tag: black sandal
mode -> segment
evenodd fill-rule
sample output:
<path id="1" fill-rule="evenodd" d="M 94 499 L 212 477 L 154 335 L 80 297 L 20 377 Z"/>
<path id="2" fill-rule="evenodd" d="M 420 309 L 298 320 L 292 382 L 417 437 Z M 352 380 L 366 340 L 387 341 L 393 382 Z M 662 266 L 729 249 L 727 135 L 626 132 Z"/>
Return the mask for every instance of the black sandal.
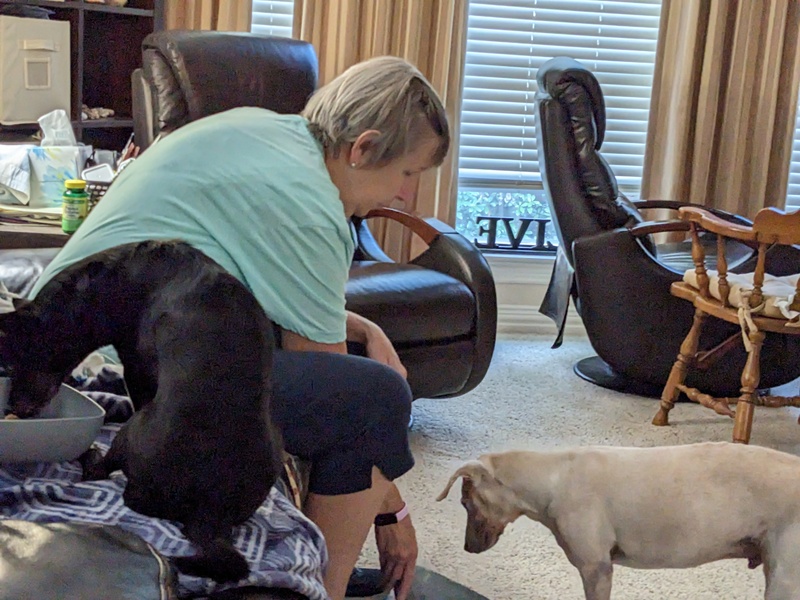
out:
<path id="1" fill-rule="evenodd" d="M 348 584 L 346 594 L 346 598 L 367 598 L 379 595 L 385 595 L 388 591 L 385 586 L 381 586 L 383 577 L 380 569 L 355 567 L 351 575 Z"/>

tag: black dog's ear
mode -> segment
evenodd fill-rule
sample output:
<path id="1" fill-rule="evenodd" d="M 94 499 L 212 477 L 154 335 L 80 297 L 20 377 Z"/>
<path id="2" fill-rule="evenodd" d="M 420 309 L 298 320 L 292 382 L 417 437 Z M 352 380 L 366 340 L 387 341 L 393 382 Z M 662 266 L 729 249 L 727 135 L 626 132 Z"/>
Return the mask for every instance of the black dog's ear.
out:
<path id="1" fill-rule="evenodd" d="M 10 311 L 8 312 L 0 313 L 0 334 L 5 335 L 6 331 L 13 329 L 13 323 L 16 319 L 14 311 Z"/>
<path id="2" fill-rule="evenodd" d="M 16 297 L 12 299 L 12 304 L 16 312 L 26 308 L 32 302 L 25 298 L 20 297 Z"/>
<path id="3" fill-rule="evenodd" d="M 0 313 L 0 333 L 4 334 L 8 334 L 27 331 L 29 332 L 38 319 L 34 315 L 26 312 L 10 311 L 12 312 Z M 30 301 L 23 300 L 24 305 Z"/>

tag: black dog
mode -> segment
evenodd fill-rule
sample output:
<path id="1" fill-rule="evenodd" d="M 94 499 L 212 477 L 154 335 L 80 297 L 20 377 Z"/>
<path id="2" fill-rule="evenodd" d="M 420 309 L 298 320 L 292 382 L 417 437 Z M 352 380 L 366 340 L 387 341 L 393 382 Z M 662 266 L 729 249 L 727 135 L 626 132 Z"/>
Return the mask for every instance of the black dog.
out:
<path id="1" fill-rule="evenodd" d="M 12 385 L 9 407 L 19 418 L 34 416 L 49 402 L 67 375 L 91 352 L 105 345 L 114 345 L 123 364 L 125 380 L 136 412 L 120 431 L 104 459 L 95 449 L 83 456 L 84 479 L 102 479 L 120 468 L 129 479 L 123 497 L 129 508 L 146 515 L 182 522 L 184 534 L 199 552 L 193 556 L 172 559 L 183 573 L 209 577 L 219 582 L 240 580 L 250 573 L 246 561 L 231 544 L 232 527 L 248 519 L 265 500 L 282 467 L 281 440 L 269 417 L 273 340 L 271 324 L 257 301 L 245 286 L 201 252 L 182 242 L 148 242 L 123 245 L 97 254 L 71 266 L 49 281 L 33 301 L 16 303 L 16 311 L 0 315 L 0 358 L 9 366 Z"/>

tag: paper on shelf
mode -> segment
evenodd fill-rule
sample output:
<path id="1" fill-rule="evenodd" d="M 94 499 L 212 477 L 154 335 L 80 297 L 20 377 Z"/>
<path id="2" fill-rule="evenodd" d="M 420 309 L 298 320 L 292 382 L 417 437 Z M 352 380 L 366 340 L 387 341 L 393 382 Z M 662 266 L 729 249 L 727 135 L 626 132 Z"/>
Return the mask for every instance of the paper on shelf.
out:
<path id="1" fill-rule="evenodd" d="M 17 203 L 28 204 L 30 195 L 30 162 L 28 158 L 29 145 L 0 145 L 0 203 L 6 203 L 10 204 Z"/>
<path id="2" fill-rule="evenodd" d="M 0 145 L 0 205 L 0 209 L 10 212 L 40 215 L 53 215 L 60 214 L 64 183 L 68 179 L 78 178 L 85 163 L 92 151 L 92 146 L 57 146 L 43 147 L 32 145 Z"/>

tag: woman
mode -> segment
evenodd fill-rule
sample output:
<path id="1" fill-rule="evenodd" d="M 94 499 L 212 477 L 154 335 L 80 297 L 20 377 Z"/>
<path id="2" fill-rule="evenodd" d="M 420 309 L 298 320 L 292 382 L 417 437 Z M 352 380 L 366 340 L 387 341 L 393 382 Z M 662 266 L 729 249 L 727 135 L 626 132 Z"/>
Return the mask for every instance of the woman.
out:
<path id="1" fill-rule="evenodd" d="M 375 527 L 385 582 L 394 586 L 399 600 L 405 600 L 412 582 L 417 550 L 414 530 L 394 481 L 414 465 L 406 437 L 411 400 L 403 366 L 386 335 L 373 323 L 345 310 L 345 286 L 354 248 L 348 221 L 353 216 L 365 216 L 371 209 L 413 200 L 421 173 L 440 164 L 449 148 L 449 130 L 442 102 L 419 71 L 399 58 L 381 57 L 356 64 L 311 97 L 303 115 L 279 115 L 260 108 L 239 108 L 205 118 L 180 128 L 149 149 L 121 175 L 38 281 L 33 295 L 57 272 L 88 255 L 123 243 L 152 239 L 183 239 L 207 254 L 248 286 L 279 329 L 282 349 L 275 355 L 273 413 L 284 435 L 286 450 L 313 462 L 305 512 L 322 530 L 331 556 L 324 583 L 332 599 L 343 599 L 348 581 L 373 520 L 396 522 Z M 369 358 L 346 355 L 346 341 L 362 342 Z"/>

